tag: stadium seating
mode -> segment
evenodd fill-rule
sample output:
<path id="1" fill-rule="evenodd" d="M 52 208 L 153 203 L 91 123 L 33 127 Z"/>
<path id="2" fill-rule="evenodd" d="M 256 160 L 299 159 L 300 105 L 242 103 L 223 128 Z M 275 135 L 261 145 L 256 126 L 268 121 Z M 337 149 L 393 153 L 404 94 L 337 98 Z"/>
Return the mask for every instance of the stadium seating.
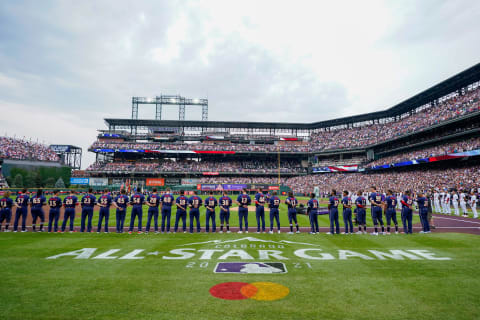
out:
<path id="1" fill-rule="evenodd" d="M 38 143 L 21 139 L 12 138 L 8 137 L 0 137 L 0 158 L 5 159 L 26 160 L 47 161 L 51 161 L 58 162 L 59 159 L 55 152 L 54 152 L 45 145 Z"/>

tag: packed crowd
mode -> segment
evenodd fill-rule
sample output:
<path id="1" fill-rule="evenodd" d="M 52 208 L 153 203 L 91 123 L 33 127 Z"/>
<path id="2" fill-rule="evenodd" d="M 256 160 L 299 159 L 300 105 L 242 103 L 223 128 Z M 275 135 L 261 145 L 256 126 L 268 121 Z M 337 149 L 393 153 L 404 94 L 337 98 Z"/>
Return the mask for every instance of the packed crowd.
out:
<path id="1" fill-rule="evenodd" d="M 475 137 L 462 141 L 452 142 L 418 150 L 410 151 L 403 153 L 379 159 L 368 164 L 369 168 L 370 167 L 387 164 L 391 164 L 400 162 L 444 155 L 454 153 L 458 153 L 467 151 L 480 149 L 480 137 Z"/>
<path id="2" fill-rule="evenodd" d="M 371 186 L 376 186 L 378 190 L 384 191 L 391 188 L 395 191 L 403 191 L 407 190 L 424 191 L 433 188 L 449 188 L 466 189 L 480 185 L 480 165 L 462 168 L 439 169 L 400 171 L 387 171 L 379 173 L 351 173 L 347 174 L 331 173 L 320 174 L 294 177 L 286 179 L 286 184 L 296 192 L 301 193 L 310 193 L 315 187 L 319 187 L 321 191 L 327 191 L 332 189 L 341 190 L 363 190 Z"/>
<path id="3" fill-rule="evenodd" d="M 480 88 L 477 88 L 462 96 L 457 96 L 442 102 L 433 107 L 427 108 L 410 116 L 404 118 L 399 121 L 395 121 L 381 124 L 375 124 L 360 127 L 319 132 L 311 136 L 313 144 L 321 150 L 349 148 L 354 147 L 362 147 L 393 139 L 396 137 L 413 132 L 422 130 L 427 127 L 473 112 L 480 111 Z"/>
<path id="4" fill-rule="evenodd" d="M 115 162 L 102 164 L 100 163 L 93 163 L 86 171 L 122 172 L 153 172 L 157 173 L 166 172 L 187 172 L 191 173 L 200 172 L 244 173 L 278 173 L 278 165 L 277 161 L 262 161 L 258 160 L 246 161 L 225 161 L 219 160 L 213 161 L 205 160 L 201 161 L 185 160 L 181 161 L 161 160 L 156 162 Z M 300 161 L 281 161 L 280 168 L 280 173 L 306 173 L 308 169 L 302 167 Z"/>
<path id="5" fill-rule="evenodd" d="M 59 161 L 58 156 L 50 149 L 45 145 L 38 143 L 30 141 L 8 137 L 0 137 L 0 158 L 6 159 L 25 160 L 53 161 Z"/>

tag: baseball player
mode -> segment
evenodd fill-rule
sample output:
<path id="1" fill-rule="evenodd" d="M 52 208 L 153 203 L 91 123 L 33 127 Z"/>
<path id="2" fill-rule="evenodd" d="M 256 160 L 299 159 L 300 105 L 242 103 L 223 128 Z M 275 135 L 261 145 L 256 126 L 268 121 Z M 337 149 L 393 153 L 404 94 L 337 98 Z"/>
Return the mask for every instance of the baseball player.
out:
<path id="1" fill-rule="evenodd" d="M 437 213 L 441 213 L 442 211 L 440 205 L 440 195 L 437 189 L 436 189 L 433 195 L 434 197 L 434 202 L 435 212 Z"/>
<path id="2" fill-rule="evenodd" d="M 67 221 L 70 220 L 70 233 L 75 232 L 74 229 L 75 209 L 78 203 L 78 199 L 75 195 L 75 191 L 71 190 L 69 195 L 68 196 L 64 198 L 63 205 L 65 208 L 64 213 L 64 217 L 62 225 L 61 232 L 64 233 L 66 228 Z"/>
<path id="3" fill-rule="evenodd" d="M 11 194 L 10 191 L 6 191 L 4 194 L 3 198 L 0 199 L 0 230 L 1 232 L 3 220 L 4 222 L 5 220 L 5 227 L 4 232 L 10 232 L 9 228 L 10 220 L 11 222 L 12 211 L 12 207 L 18 207 L 16 203 L 10 197 Z"/>
<path id="4" fill-rule="evenodd" d="M 293 234 L 293 223 L 291 222 L 295 222 L 296 228 L 296 233 L 300 233 L 297 218 L 297 212 L 296 207 L 298 203 L 297 199 L 293 196 L 293 191 L 289 191 L 288 196 L 285 202 L 287 204 L 288 210 L 288 217 L 290 228 L 290 232 L 287 234 Z"/>
<path id="5" fill-rule="evenodd" d="M 87 232 L 92 232 L 92 221 L 94 209 L 94 207 L 97 201 L 96 200 L 95 196 L 93 194 L 93 190 L 91 187 L 88 191 L 88 193 L 81 198 L 81 206 L 82 210 L 81 219 L 81 232 L 85 232 L 85 222 L 87 219 Z"/>
<path id="6" fill-rule="evenodd" d="M 157 189 L 153 187 L 152 191 L 152 195 L 151 193 L 147 198 L 146 203 L 148 206 L 148 214 L 146 228 L 146 233 L 148 234 L 150 230 L 150 228 L 152 217 L 154 220 L 154 228 L 156 235 L 158 232 L 158 224 L 159 208 L 158 208 L 161 202 L 161 198 L 160 197 L 157 193 Z"/>
<path id="7" fill-rule="evenodd" d="M 329 203 L 328 207 L 329 211 L 330 229 L 330 231 L 326 233 L 330 235 L 334 233 L 334 227 L 337 234 L 340 234 L 339 220 L 338 217 L 338 206 L 340 201 L 336 195 L 336 190 L 332 188 L 331 194 L 329 198 Z"/>
<path id="8" fill-rule="evenodd" d="M 280 198 L 277 196 L 277 192 L 275 191 L 274 190 L 272 197 L 271 197 L 269 202 L 270 214 L 270 229 L 269 233 L 273 235 L 273 230 L 274 220 L 276 220 L 277 224 L 277 232 L 281 234 L 279 215 L 279 206 L 281 202 Z"/>
<path id="9" fill-rule="evenodd" d="M 423 228 L 423 230 L 419 233 L 430 233 L 430 229 L 428 217 L 428 211 L 427 204 L 428 201 L 426 197 L 424 197 L 423 193 L 418 193 L 417 197 L 415 200 L 417 203 L 419 210 L 419 214 Z"/>
<path id="10" fill-rule="evenodd" d="M 174 232 L 176 233 L 177 232 L 180 219 L 182 220 L 183 226 L 183 232 L 186 233 L 186 221 L 187 215 L 186 210 L 188 203 L 188 199 L 185 195 L 185 191 L 184 190 L 180 190 L 180 196 L 176 198 L 176 206 L 177 206 L 175 223 L 174 228 Z"/>
<path id="11" fill-rule="evenodd" d="M 247 194 L 247 190 L 243 189 L 241 194 L 238 196 L 236 201 L 239 207 L 238 211 L 239 217 L 239 229 L 238 233 L 243 233 L 243 220 L 245 223 L 245 233 L 248 233 L 248 207 L 251 203 L 251 199 L 249 195 Z"/>
<path id="12" fill-rule="evenodd" d="M 344 192 L 343 190 L 343 196 L 342 200 L 343 210 L 342 214 L 345 227 L 345 231 L 344 234 L 353 234 L 354 230 L 353 231 L 352 212 L 352 201 L 350 196 L 349 198 L 349 192 L 345 190 Z"/>
<path id="13" fill-rule="evenodd" d="M 450 204 L 451 200 L 451 196 L 449 192 L 447 192 L 445 193 L 444 202 L 445 210 L 445 214 L 451 214 L 451 206 Z"/>
<path id="14" fill-rule="evenodd" d="M 377 193 L 376 187 L 372 186 L 371 189 L 371 193 L 369 197 L 369 200 L 371 204 L 371 214 L 374 226 L 374 231 L 371 235 L 378 235 L 378 222 L 380 222 L 382 232 L 380 233 L 385 234 L 384 230 L 384 226 L 382 214 L 382 208 L 384 205 L 385 198 L 379 193 Z"/>
<path id="15" fill-rule="evenodd" d="M 40 220 L 40 225 L 39 232 L 43 232 L 43 226 L 45 219 L 43 208 L 46 204 L 46 199 L 44 195 L 43 197 L 43 190 L 39 188 L 36 194 L 36 195 L 30 198 L 31 211 L 32 219 L 32 231 L 36 233 L 36 221 L 38 217 Z"/>
<path id="16" fill-rule="evenodd" d="M 103 195 L 101 195 L 98 199 L 97 204 L 100 208 L 99 212 L 99 216 L 97 228 L 97 233 L 100 233 L 103 219 L 105 220 L 104 228 L 104 232 L 107 233 L 109 232 L 108 228 L 110 211 L 110 207 L 112 204 L 112 198 L 110 194 L 108 189 L 105 189 Z"/>
<path id="17" fill-rule="evenodd" d="M 366 198 L 362 196 L 362 192 L 361 190 L 357 192 L 357 197 L 355 202 L 356 206 L 356 210 L 357 220 L 359 230 L 356 234 L 365 234 L 367 233 L 366 222 L 366 210 L 367 202 Z M 363 227 L 363 233 L 362 230 L 362 225 Z"/>
<path id="18" fill-rule="evenodd" d="M 188 202 L 190 208 L 190 233 L 193 233 L 193 228 L 194 218 L 196 221 L 196 226 L 197 232 L 198 234 L 201 230 L 199 216 L 200 216 L 199 209 L 202 204 L 202 199 L 198 196 L 196 191 L 194 191 L 194 195 L 190 198 Z"/>
<path id="19" fill-rule="evenodd" d="M 462 190 L 460 194 L 460 198 L 459 203 L 462 210 L 463 217 L 468 217 L 468 212 L 466 204 L 466 194 L 464 190 Z"/>
<path id="20" fill-rule="evenodd" d="M 142 225 L 143 209 L 142 205 L 144 204 L 145 200 L 145 198 L 141 191 L 141 187 L 140 189 L 138 186 L 137 191 L 134 195 L 131 196 L 130 201 L 131 206 L 132 204 L 131 217 L 130 224 L 128 234 L 132 234 L 134 228 L 135 220 L 138 216 L 138 224 L 137 231 L 138 229 L 138 234 L 142 234 Z"/>
<path id="21" fill-rule="evenodd" d="M 311 226 L 311 230 L 310 234 L 314 234 L 319 233 L 318 218 L 318 208 L 319 206 L 318 201 L 315 197 L 315 193 L 311 193 L 310 195 L 310 199 L 307 204 L 307 212 L 309 215 L 310 224 Z"/>
<path id="22" fill-rule="evenodd" d="M 457 217 L 458 216 L 460 215 L 459 211 L 458 200 L 459 202 L 459 197 L 457 191 L 458 190 L 453 190 L 452 200 L 452 204 L 454 208 L 454 213 Z"/>
<path id="23" fill-rule="evenodd" d="M 410 196 L 410 191 L 406 190 L 408 191 L 405 191 L 404 195 L 401 201 L 402 205 L 402 211 L 401 216 L 405 235 L 406 234 L 412 234 L 412 209 L 413 201 L 411 197 Z"/>
<path id="24" fill-rule="evenodd" d="M 478 215 L 476 210 L 477 198 L 477 197 L 474 191 L 472 189 L 470 198 L 469 203 L 469 204 L 472 210 L 473 216 L 474 218 L 478 218 Z"/>
<path id="25" fill-rule="evenodd" d="M 226 232 L 229 233 L 231 232 L 229 227 L 230 209 L 231 206 L 233 202 L 233 200 L 228 196 L 226 190 L 225 192 L 224 190 L 223 195 L 219 200 L 220 214 L 220 220 L 221 224 L 219 233 L 223 233 L 224 225 L 224 221 L 226 224 Z"/>
<path id="26" fill-rule="evenodd" d="M 206 233 L 208 233 L 210 229 L 210 225 L 209 223 L 211 219 L 212 221 L 212 232 L 215 233 L 216 231 L 216 224 L 215 209 L 218 203 L 217 204 L 217 200 L 213 195 L 213 191 L 209 191 L 209 197 L 205 199 L 204 206 L 205 204 L 206 210 L 206 228 L 205 226 Z"/>
<path id="27" fill-rule="evenodd" d="M 398 234 L 398 223 L 396 213 L 397 198 L 393 195 L 392 189 L 387 191 L 386 204 L 386 211 L 387 233 L 389 236 L 390 232 L 390 228 L 391 222 L 392 220 L 395 226 L 395 233 Z"/>
<path id="28" fill-rule="evenodd" d="M 116 209 L 116 233 L 123 233 L 124 229 L 124 223 L 126 215 L 127 207 L 129 203 L 129 199 L 127 195 L 126 196 L 126 191 L 125 189 L 121 189 L 120 194 L 115 199 L 113 203 L 113 204 Z"/>
<path id="29" fill-rule="evenodd" d="M 52 232 L 52 223 L 53 225 L 53 232 L 58 232 L 58 222 L 60 215 L 60 210 L 62 206 L 62 201 L 60 197 L 58 196 L 59 192 L 60 191 L 56 190 L 54 192 L 54 196 L 49 198 L 48 202 L 49 208 L 50 206 L 49 214 L 48 233 Z"/>
<path id="30" fill-rule="evenodd" d="M 263 234 L 265 231 L 265 212 L 264 208 L 266 200 L 265 196 L 260 189 L 259 189 L 256 195 L 255 196 L 256 218 L 257 224 L 257 233 L 260 233 L 260 227 Z"/>
<path id="31" fill-rule="evenodd" d="M 162 205 L 161 211 L 162 215 L 161 226 L 161 232 L 164 233 L 165 231 L 165 223 L 166 225 L 166 229 L 167 233 L 170 233 L 171 210 L 171 209 L 175 202 L 175 198 L 174 197 L 171 193 L 171 189 L 167 188 L 165 193 L 160 197 L 160 201 Z"/>
<path id="32" fill-rule="evenodd" d="M 22 227 L 21 232 L 26 232 L 26 221 L 28 214 L 29 197 L 27 189 L 23 189 L 21 193 L 16 197 L 15 201 L 17 205 L 16 208 L 14 223 L 13 228 L 14 232 L 18 232 L 18 225 L 20 217 L 22 218 Z"/>

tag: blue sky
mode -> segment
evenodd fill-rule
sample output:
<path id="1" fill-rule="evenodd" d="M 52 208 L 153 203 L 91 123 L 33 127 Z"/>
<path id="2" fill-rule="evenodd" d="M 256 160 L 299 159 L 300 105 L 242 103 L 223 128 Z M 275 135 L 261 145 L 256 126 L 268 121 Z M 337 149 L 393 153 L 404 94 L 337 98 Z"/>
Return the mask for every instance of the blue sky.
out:
<path id="1" fill-rule="evenodd" d="M 46 143 L 65 143 L 79 145 L 84 149 L 84 168 L 95 158 L 85 150 L 95 139 L 97 129 L 104 128 L 103 117 L 130 117 L 131 96 L 153 96 L 161 94 L 180 94 L 187 97 L 209 98 L 209 120 L 291 121 L 310 122 L 387 108 L 479 62 L 480 2 L 472 1 L 148 1 L 1 1 L 0 6 L 0 88 L 1 134 L 32 137 Z M 139 115 L 143 118 L 153 118 L 153 109 L 144 108 Z M 187 119 L 200 118 L 200 111 L 188 110 Z M 164 118 L 176 119 L 176 110 L 167 109 Z"/>

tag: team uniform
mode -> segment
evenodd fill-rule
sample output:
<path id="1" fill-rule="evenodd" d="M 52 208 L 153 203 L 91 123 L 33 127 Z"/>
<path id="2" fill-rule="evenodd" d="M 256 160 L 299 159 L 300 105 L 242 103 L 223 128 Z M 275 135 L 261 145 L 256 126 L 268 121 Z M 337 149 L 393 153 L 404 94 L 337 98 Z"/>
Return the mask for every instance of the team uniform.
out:
<path id="1" fill-rule="evenodd" d="M 446 193 L 444 199 L 445 212 L 443 213 L 447 214 L 451 214 L 451 204 L 450 206 L 451 197 L 449 193 Z"/>
<path id="2" fill-rule="evenodd" d="M 402 209 L 401 216 L 405 235 L 406 234 L 412 233 L 412 206 L 413 202 L 411 198 L 409 196 L 405 195 L 404 195 L 401 201 L 402 205 Z"/>
<path id="3" fill-rule="evenodd" d="M 191 197 L 190 198 L 188 202 L 191 207 L 190 212 L 190 233 L 193 233 L 193 228 L 194 218 L 196 221 L 196 229 L 198 234 L 201 230 L 199 216 L 200 216 L 199 209 L 203 202 L 201 198 L 199 196 L 195 195 Z"/>
<path id="4" fill-rule="evenodd" d="M 309 218 L 311 227 L 311 233 L 314 234 L 319 233 L 318 220 L 318 200 L 316 199 L 310 199 L 307 204 L 307 213 L 309 214 Z"/>
<path id="5" fill-rule="evenodd" d="M 58 223 L 60 215 L 60 210 L 62 206 L 62 202 L 61 198 L 57 196 L 53 196 L 48 200 L 48 204 L 50 208 L 49 213 L 48 232 L 52 232 L 52 223 L 53 225 L 53 231 L 56 232 L 58 231 Z"/>
<path id="6" fill-rule="evenodd" d="M 223 233 L 224 221 L 226 224 L 227 233 L 231 232 L 230 231 L 229 225 L 230 211 L 230 206 L 231 208 L 233 202 L 231 198 L 227 196 L 223 196 L 219 199 L 220 215 L 220 222 L 221 224 L 220 229 L 220 233 Z"/>
<path id="7" fill-rule="evenodd" d="M 463 191 L 460 195 L 460 208 L 461 206 L 463 216 L 468 216 L 468 211 L 466 205 L 466 195 Z"/>
<path id="8" fill-rule="evenodd" d="M 158 232 L 158 222 L 159 210 L 158 208 L 160 204 L 160 197 L 158 194 L 154 193 L 147 197 L 147 201 L 150 205 L 148 208 L 148 214 L 146 228 L 146 232 L 148 233 L 149 232 L 152 218 L 154 219 L 154 228 L 155 232 Z"/>
<path id="9" fill-rule="evenodd" d="M 434 204 L 435 212 L 437 213 L 441 213 L 442 211 L 440 205 L 440 195 L 439 193 L 435 191 L 434 194 Z"/>
<path id="10" fill-rule="evenodd" d="M 416 200 L 419 210 L 419 214 L 423 229 L 423 233 L 429 233 L 430 229 L 428 217 L 428 202 L 427 198 L 423 197 L 420 197 L 416 199 Z"/>
<path id="11" fill-rule="evenodd" d="M 274 196 L 272 197 L 271 197 L 269 202 L 270 214 L 270 233 L 273 233 L 273 230 L 274 220 L 276 220 L 278 233 L 280 233 L 281 228 L 280 230 L 279 210 L 279 206 L 281 202 L 280 198 L 278 196 Z"/>
<path id="12" fill-rule="evenodd" d="M 362 232 L 361 227 L 363 225 L 364 226 L 364 230 L 363 232 L 366 233 L 366 211 L 367 201 L 365 197 L 361 196 L 360 196 L 355 199 L 356 208 L 356 214 L 359 231 L 356 233 L 360 233 Z"/>
<path id="13" fill-rule="evenodd" d="M 257 227 L 257 233 L 260 233 L 260 227 L 262 232 L 265 232 L 265 205 L 266 199 L 264 194 L 262 193 L 257 193 L 255 196 L 256 215 Z"/>
<path id="14" fill-rule="evenodd" d="M 182 221 L 184 234 L 186 232 L 187 226 L 186 219 L 187 221 L 187 214 L 186 210 L 188 203 L 188 198 L 183 195 L 182 195 L 178 197 L 177 197 L 175 201 L 177 205 L 176 216 L 174 228 L 174 232 L 177 232 L 179 224 L 180 218 Z M 183 209 L 179 208 L 180 205 Z"/>
<path id="15" fill-rule="evenodd" d="M 28 214 L 28 206 L 30 197 L 26 194 L 21 194 L 16 197 L 15 202 L 16 202 L 18 207 L 16 209 L 14 223 L 13 228 L 15 233 L 18 229 L 18 225 L 20 217 L 22 218 L 22 232 L 26 232 L 26 221 Z"/>
<path id="16" fill-rule="evenodd" d="M 99 197 L 98 202 L 101 206 L 99 212 L 99 216 L 97 228 L 97 233 L 101 232 L 102 221 L 104 218 L 105 222 L 104 227 L 104 232 L 107 233 L 109 232 L 108 228 L 110 212 L 110 207 L 112 203 L 112 198 L 108 193 L 107 195 L 103 195 Z"/>
<path id="17" fill-rule="evenodd" d="M 131 216 L 130 224 L 129 229 L 129 233 L 133 232 L 135 222 L 135 218 L 138 218 L 138 226 L 137 228 L 138 232 L 142 232 L 142 224 L 143 210 L 142 206 L 145 201 L 145 198 L 143 194 L 139 193 L 136 193 L 131 197 L 130 201 L 132 205 Z"/>
<path id="18" fill-rule="evenodd" d="M 1 226 L 4 220 L 5 222 L 5 232 L 9 232 L 8 228 L 11 220 L 12 212 L 12 208 L 14 204 L 14 203 L 13 199 L 3 197 L 0 201 L 0 232 L 1 230 Z"/>
<path id="19" fill-rule="evenodd" d="M 70 227 L 70 232 L 73 232 L 74 230 L 75 208 L 79 199 L 77 197 L 73 195 L 70 195 L 64 198 L 63 204 L 65 208 L 64 213 L 64 217 L 62 225 L 62 232 L 64 232 L 66 228 L 67 221 L 70 220 L 69 229 Z"/>
<path id="20" fill-rule="evenodd" d="M 459 198 L 457 193 L 454 193 L 452 197 L 452 204 L 454 208 L 454 213 L 457 217 L 458 216 L 460 215 L 458 203 Z"/>
<path id="21" fill-rule="evenodd" d="M 342 212 L 345 229 L 345 234 L 353 234 L 354 230 L 353 231 L 352 211 L 351 207 L 352 205 L 352 199 L 348 196 L 346 196 L 342 198 L 343 212 Z"/>
<path id="22" fill-rule="evenodd" d="M 162 213 L 161 220 L 161 233 L 165 232 L 165 223 L 166 225 L 166 230 L 169 234 L 170 230 L 171 212 L 172 205 L 176 202 L 174 202 L 175 200 L 172 194 L 168 193 L 161 195 L 160 201 L 162 204 L 161 215 Z"/>
<path id="23" fill-rule="evenodd" d="M 340 235 L 340 230 L 338 214 L 338 210 L 339 200 L 337 196 L 331 196 L 329 199 L 329 203 L 330 207 L 329 210 L 330 230 L 329 234 L 334 234 L 334 229 L 335 227 L 335 232 Z"/>
<path id="24" fill-rule="evenodd" d="M 216 198 L 212 197 L 214 196 L 209 196 L 205 201 L 204 206 L 205 204 L 206 210 L 206 222 L 205 229 L 207 233 L 209 232 L 210 228 L 210 220 L 212 220 L 212 232 L 215 233 L 216 231 L 216 223 L 215 208 L 218 204 Z"/>
<path id="25" fill-rule="evenodd" d="M 248 232 L 248 207 L 251 203 L 251 199 L 249 195 L 245 194 L 241 194 L 237 197 L 237 201 L 240 203 L 238 211 L 239 217 L 239 233 L 243 233 L 243 220 L 245 223 L 245 229 L 247 234 Z"/>
<path id="26" fill-rule="evenodd" d="M 92 230 L 92 221 L 94 209 L 94 207 L 96 203 L 96 197 L 91 194 L 85 194 L 80 201 L 82 209 L 81 218 L 81 232 L 85 232 L 85 220 L 87 220 L 87 232 L 91 232 Z"/>
<path id="27" fill-rule="evenodd" d="M 129 200 L 128 196 L 124 194 L 120 194 L 115 198 L 114 202 L 115 202 L 117 206 L 116 213 L 116 232 L 119 233 L 123 233 L 124 227 L 124 223 L 126 215 L 126 209 L 129 202 Z"/>
<path id="28" fill-rule="evenodd" d="M 478 218 L 478 216 L 476 208 L 477 201 L 477 197 L 475 194 L 470 197 L 469 204 L 472 210 L 473 216 L 474 218 Z"/>
<path id="29" fill-rule="evenodd" d="M 398 233 L 398 223 L 396 214 L 396 210 L 397 200 L 395 196 L 391 195 L 390 195 L 386 197 L 386 207 L 387 205 L 386 212 L 387 231 L 389 234 L 390 230 L 390 225 L 392 220 L 395 226 L 395 232 Z"/>
<path id="30" fill-rule="evenodd" d="M 32 224 L 32 230 L 36 232 L 36 222 L 38 217 L 40 220 L 40 227 L 39 229 L 41 233 L 43 230 L 43 225 L 45 221 L 45 215 L 43 209 L 43 207 L 46 203 L 46 199 L 43 195 L 39 196 L 35 196 L 31 198 L 30 199 L 31 206 Z"/>
<path id="31" fill-rule="evenodd" d="M 293 233 L 293 222 L 295 222 L 296 228 L 297 233 L 299 233 L 299 228 L 297 218 L 297 212 L 296 207 L 298 203 L 297 199 L 294 197 L 289 197 L 284 201 L 287 205 L 288 209 L 288 217 L 290 228 L 290 233 Z"/>
<path id="32" fill-rule="evenodd" d="M 370 194 L 369 198 L 371 205 L 371 214 L 374 226 L 375 232 L 374 230 L 374 234 L 378 233 L 378 225 L 380 222 L 382 233 L 384 233 L 384 224 L 382 214 L 382 204 L 385 200 L 384 196 L 379 193 L 375 192 L 374 192 Z"/>

